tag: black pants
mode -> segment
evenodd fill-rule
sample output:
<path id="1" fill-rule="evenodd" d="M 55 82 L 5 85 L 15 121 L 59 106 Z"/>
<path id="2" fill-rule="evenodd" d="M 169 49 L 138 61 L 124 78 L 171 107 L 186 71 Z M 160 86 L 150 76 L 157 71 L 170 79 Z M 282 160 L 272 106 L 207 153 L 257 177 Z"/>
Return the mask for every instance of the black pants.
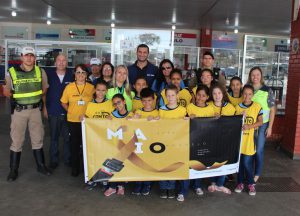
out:
<path id="1" fill-rule="evenodd" d="M 82 138 L 81 123 L 79 122 L 68 122 L 69 124 L 70 132 L 71 150 L 71 161 L 72 173 L 79 173 L 80 168 L 80 164 L 81 158 L 80 159 L 82 143 Z"/>

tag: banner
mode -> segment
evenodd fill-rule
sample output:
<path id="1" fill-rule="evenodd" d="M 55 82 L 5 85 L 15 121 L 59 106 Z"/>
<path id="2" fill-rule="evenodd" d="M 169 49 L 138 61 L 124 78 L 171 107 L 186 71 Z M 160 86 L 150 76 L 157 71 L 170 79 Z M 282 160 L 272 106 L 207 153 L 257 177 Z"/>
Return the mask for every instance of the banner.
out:
<path id="1" fill-rule="evenodd" d="M 197 36 L 196 34 L 184 33 L 175 33 L 174 36 L 174 46 L 191 46 L 196 47 L 197 40 Z"/>
<path id="2" fill-rule="evenodd" d="M 198 118 L 191 120 L 172 120 L 163 119 L 155 121 L 148 121 L 144 119 L 135 119 L 131 120 L 119 119 L 109 120 L 87 119 L 82 123 L 85 177 L 85 181 L 137 181 L 170 180 L 190 179 L 222 175 L 234 173 L 238 171 L 241 138 L 242 116 L 233 116 L 235 117 L 207 118 Z"/>

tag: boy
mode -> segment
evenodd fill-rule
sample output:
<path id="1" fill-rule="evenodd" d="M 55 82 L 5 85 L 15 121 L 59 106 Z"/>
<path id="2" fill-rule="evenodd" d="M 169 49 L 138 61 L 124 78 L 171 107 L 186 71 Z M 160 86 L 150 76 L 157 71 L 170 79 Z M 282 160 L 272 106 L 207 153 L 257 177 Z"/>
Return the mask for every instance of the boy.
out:
<path id="1" fill-rule="evenodd" d="M 154 108 L 153 109 L 153 104 L 155 104 L 155 99 L 154 92 L 149 88 L 145 88 L 140 91 L 141 98 L 141 102 L 143 106 L 144 107 L 137 110 L 136 111 L 134 115 L 134 118 L 146 118 L 149 120 L 158 119 L 158 112 L 159 111 Z M 134 191 L 131 193 L 135 195 L 139 195 L 141 194 L 145 196 L 149 195 L 150 193 L 150 186 L 151 182 L 149 181 L 146 181 L 142 182 L 136 182 L 135 185 Z"/>
<path id="2" fill-rule="evenodd" d="M 167 89 L 166 87 L 165 93 L 168 103 L 160 108 L 159 110 L 159 114 L 160 118 L 165 119 L 176 119 L 185 118 L 187 114 L 186 109 L 178 104 L 177 102 L 179 97 L 179 91 L 177 86 L 171 84 Z M 175 198 L 175 180 L 168 180 L 164 181 L 159 181 L 160 187 L 160 197 L 163 198 Z M 179 194 L 177 200 L 180 201 L 184 201 L 184 195 L 180 193 Z M 181 184 L 185 184 L 186 181 L 182 181 Z"/>

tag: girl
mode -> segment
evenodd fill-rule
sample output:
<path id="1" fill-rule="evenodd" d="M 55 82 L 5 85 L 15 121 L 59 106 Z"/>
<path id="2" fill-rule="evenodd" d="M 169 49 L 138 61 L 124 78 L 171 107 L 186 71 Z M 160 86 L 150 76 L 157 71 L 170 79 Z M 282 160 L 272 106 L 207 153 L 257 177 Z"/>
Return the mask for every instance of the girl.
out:
<path id="1" fill-rule="evenodd" d="M 219 85 L 216 85 L 212 87 L 211 92 L 212 105 L 216 117 L 225 116 L 233 116 L 235 113 L 235 107 L 230 103 L 226 93 L 225 88 Z M 231 190 L 225 187 L 224 188 L 225 176 L 219 176 L 217 177 L 212 178 L 212 182 L 210 186 L 208 187 L 208 191 L 211 192 L 218 191 L 223 192 L 227 194 L 231 194 Z"/>
<path id="2" fill-rule="evenodd" d="M 206 68 L 206 69 L 201 70 L 200 74 L 200 78 L 201 84 L 205 85 L 206 86 L 210 89 L 212 86 L 216 84 L 216 81 L 214 80 L 213 71 L 209 69 Z M 196 93 L 197 87 L 194 87 L 192 91 L 193 91 L 194 95 L 196 95 Z"/>
<path id="3" fill-rule="evenodd" d="M 256 144 L 255 165 L 255 169 L 254 173 L 255 173 L 254 181 L 257 182 L 261 174 L 263 164 L 264 148 L 266 137 L 270 137 L 272 133 L 272 128 L 275 116 L 276 111 L 275 102 L 275 97 L 271 89 L 264 84 L 263 74 L 260 67 L 254 67 L 250 70 L 247 84 L 253 85 L 255 91 L 253 96 L 252 101 L 259 103 L 262 108 L 263 114 L 263 125 L 259 126 L 258 134 L 256 138 Z"/>
<path id="4" fill-rule="evenodd" d="M 263 124 L 262 112 L 261 107 L 258 103 L 252 102 L 252 98 L 254 94 L 254 88 L 250 85 L 245 85 L 242 91 L 243 98 L 243 102 L 236 106 L 236 114 L 239 115 L 244 114 L 243 135 L 242 139 L 243 141 L 241 149 L 241 153 L 239 170 L 238 177 L 238 184 L 236 188 L 235 187 L 235 192 L 240 193 L 244 190 L 244 175 L 246 174 L 247 183 L 248 185 L 249 195 L 255 195 L 256 193 L 253 174 L 253 155 L 255 154 L 254 135 L 255 129 Z"/>
<path id="5" fill-rule="evenodd" d="M 123 118 L 130 119 L 133 115 L 133 113 L 129 112 L 126 107 L 126 101 L 123 95 L 121 94 L 115 94 L 112 99 L 112 102 L 113 106 L 115 109 L 108 118 L 109 119 L 114 119 Z M 116 193 L 119 195 L 124 195 L 125 191 L 124 184 L 124 182 L 111 182 L 110 184 L 109 182 L 109 187 L 104 193 L 105 196 L 109 196 Z"/>
<path id="6" fill-rule="evenodd" d="M 115 70 L 113 77 L 113 87 L 109 89 L 106 95 L 107 99 L 112 99 L 115 94 L 122 94 L 125 99 L 128 112 L 132 110 L 132 101 L 135 95 L 133 91 L 131 91 L 131 90 L 128 77 L 128 71 L 127 67 L 123 65 L 119 65 Z"/>
<path id="7" fill-rule="evenodd" d="M 61 101 L 63 107 L 67 112 L 67 120 L 69 124 L 70 129 L 71 149 L 71 163 L 72 171 L 71 175 L 75 177 L 79 175 L 80 165 L 80 153 L 81 151 L 80 146 L 82 146 L 82 141 L 81 120 L 85 113 L 87 105 L 87 103 L 91 101 L 93 97 L 94 89 L 93 85 L 89 84 L 87 81 L 87 69 L 85 65 L 80 64 L 75 67 L 75 81 L 66 86 L 60 101 Z"/>
<path id="8" fill-rule="evenodd" d="M 242 88 L 242 82 L 240 78 L 236 76 L 230 80 L 230 85 L 228 91 L 228 97 L 231 103 L 235 106 L 241 103 L 243 99 L 242 96 L 241 92 Z"/>
<path id="9" fill-rule="evenodd" d="M 173 69 L 170 75 L 172 85 L 173 85 L 177 88 L 178 92 L 178 104 L 184 107 L 186 107 L 191 103 L 192 99 L 192 97 L 188 89 L 184 88 L 182 90 L 181 86 L 182 78 L 182 73 L 180 69 Z M 165 89 L 161 92 L 161 96 L 159 104 L 160 106 L 161 107 L 168 103 L 168 101 L 166 95 L 166 89 Z"/>

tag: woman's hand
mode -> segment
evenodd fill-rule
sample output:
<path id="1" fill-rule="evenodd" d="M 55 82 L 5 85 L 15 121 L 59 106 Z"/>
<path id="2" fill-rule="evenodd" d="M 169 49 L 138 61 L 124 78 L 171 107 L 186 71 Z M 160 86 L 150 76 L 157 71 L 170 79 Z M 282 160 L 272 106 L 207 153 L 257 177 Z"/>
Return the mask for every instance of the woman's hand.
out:
<path id="1" fill-rule="evenodd" d="M 270 127 L 269 126 L 266 130 L 265 134 L 267 138 L 271 136 L 272 134 L 272 128 Z"/>

